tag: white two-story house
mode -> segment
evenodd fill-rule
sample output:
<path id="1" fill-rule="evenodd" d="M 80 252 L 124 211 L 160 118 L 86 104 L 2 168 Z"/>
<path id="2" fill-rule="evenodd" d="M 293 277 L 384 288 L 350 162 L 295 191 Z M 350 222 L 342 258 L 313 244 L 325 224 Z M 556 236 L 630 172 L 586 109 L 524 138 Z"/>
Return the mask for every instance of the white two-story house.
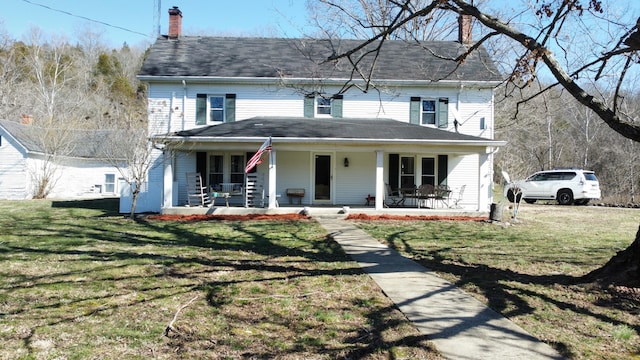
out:
<path id="1" fill-rule="evenodd" d="M 153 44 L 139 74 L 139 79 L 148 85 L 149 133 L 154 145 L 154 162 L 138 206 L 138 211 L 160 212 L 187 204 L 187 173 L 200 173 L 205 186 L 213 191 L 229 183 L 246 186 L 248 176 L 260 180 L 265 196 L 265 207 L 289 204 L 287 189 L 301 189 L 305 194 L 293 200 L 303 206 L 322 206 L 364 205 L 367 197 L 376 198 L 370 202 L 376 209 L 383 210 L 386 190 L 413 187 L 423 184 L 446 185 L 454 192 L 464 186 L 465 190 L 458 206 L 471 211 L 488 211 L 492 198 L 492 154 L 505 142 L 494 140 L 494 90 L 501 78 L 486 51 L 481 47 L 461 63 L 452 60 L 469 49 L 467 40 L 425 42 L 385 41 L 376 59 L 368 89 L 348 61 L 327 61 L 330 55 L 356 47 L 361 40 L 341 40 L 181 36 L 182 13 L 175 7 L 170 12 L 169 35 L 160 38 Z M 272 145 L 270 154 L 247 175 L 244 165 L 269 137 Z M 231 196 L 231 205 L 246 206 L 246 198 Z"/>

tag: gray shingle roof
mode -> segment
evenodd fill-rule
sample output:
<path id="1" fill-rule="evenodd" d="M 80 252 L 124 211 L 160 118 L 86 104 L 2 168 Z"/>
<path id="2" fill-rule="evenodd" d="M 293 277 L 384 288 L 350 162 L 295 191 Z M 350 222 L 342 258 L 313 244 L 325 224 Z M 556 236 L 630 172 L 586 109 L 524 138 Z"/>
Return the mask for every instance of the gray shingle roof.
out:
<path id="1" fill-rule="evenodd" d="M 130 132 L 122 130 L 73 130 L 47 129 L 32 125 L 26 125 L 17 122 L 6 120 L 0 120 L 0 126 L 30 153 L 47 154 L 54 152 L 58 155 L 77 158 L 102 159 L 116 157 L 120 157 L 118 150 L 113 148 L 113 144 L 118 144 L 118 139 L 122 139 L 125 136 L 131 136 Z"/>
<path id="2" fill-rule="evenodd" d="M 335 40 L 223 37 L 182 37 L 177 40 L 159 39 L 154 43 L 139 73 L 139 77 L 218 77 L 277 78 L 350 79 L 352 67 L 345 61 L 323 63 L 331 54 L 354 48 L 363 42 L 359 40 Z M 420 80 L 433 81 L 448 80 L 471 81 L 500 81 L 500 76 L 487 51 L 482 47 L 476 51 L 460 65 L 451 60 L 466 50 L 466 46 L 454 41 L 408 42 L 397 40 L 389 40 L 384 43 L 372 77 L 377 80 Z"/>
<path id="3" fill-rule="evenodd" d="M 408 123 L 390 119 L 362 118 L 309 118 L 287 117 L 255 117 L 249 119 L 176 132 L 169 136 L 201 138 L 205 137 L 218 138 L 232 137 L 247 138 L 255 137 L 260 138 L 270 137 L 275 138 L 338 139 L 387 140 L 396 140 L 403 142 L 414 140 L 424 141 L 429 140 L 451 142 L 475 142 L 490 143 L 492 140 Z"/>

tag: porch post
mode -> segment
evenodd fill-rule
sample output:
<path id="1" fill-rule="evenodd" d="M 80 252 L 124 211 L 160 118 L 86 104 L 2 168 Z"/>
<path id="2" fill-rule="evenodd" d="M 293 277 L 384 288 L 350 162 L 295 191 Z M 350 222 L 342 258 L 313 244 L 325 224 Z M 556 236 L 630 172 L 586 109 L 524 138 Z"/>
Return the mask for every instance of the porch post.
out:
<path id="1" fill-rule="evenodd" d="M 164 174 L 163 172 L 163 201 L 162 208 L 169 208 L 173 206 L 173 160 L 173 150 L 165 149 L 162 156 Z"/>
<path id="2" fill-rule="evenodd" d="M 375 210 L 382 210 L 384 206 L 384 170 L 383 165 L 384 167 L 384 153 L 380 150 L 376 150 L 376 164 L 375 199 L 376 197 L 375 204 Z"/>
<path id="3" fill-rule="evenodd" d="M 269 198 L 268 209 L 274 209 L 277 207 L 276 188 L 276 150 L 272 149 L 269 153 L 269 168 L 268 175 L 269 181 L 268 179 L 269 185 L 269 195 L 268 193 Z"/>

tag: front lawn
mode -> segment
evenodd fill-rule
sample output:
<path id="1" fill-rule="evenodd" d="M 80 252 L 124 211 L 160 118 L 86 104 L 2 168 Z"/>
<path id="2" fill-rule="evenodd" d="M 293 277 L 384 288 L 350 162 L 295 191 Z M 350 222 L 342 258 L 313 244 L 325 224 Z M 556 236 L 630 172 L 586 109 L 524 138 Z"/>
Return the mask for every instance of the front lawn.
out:
<path id="1" fill-rule="evenodd" d="M 576 359 L 619 359 L 640 358 L 640 289 L 619 287 L 603 289 L 593 284 L 582 284 L 579 277 L 606 263 L 615 253 L 628 247 L 634 241 L 640 220 L 640 210 L 576 206 L 537 205 L 522 205 L 518 216 L 519 222 L 509 226 L 492 224 L 487 222 L 453 221 L 355 221 L 358 225 L 378 239 L 435 271 L 510 319 L 569 358 Z"/>
<path id="2" fill-rule="evenodd" d="M 406 358 L 438 359 L 439 355 L 373 283 L 343 252 L 314 221 L 131 221 L 117 214 L 117 203 L 110 199 L 81 201 L 0 201 L 0 359 L 221 359 L 254 358 L 311 359 L 362 358 L 373 359 Z"/>

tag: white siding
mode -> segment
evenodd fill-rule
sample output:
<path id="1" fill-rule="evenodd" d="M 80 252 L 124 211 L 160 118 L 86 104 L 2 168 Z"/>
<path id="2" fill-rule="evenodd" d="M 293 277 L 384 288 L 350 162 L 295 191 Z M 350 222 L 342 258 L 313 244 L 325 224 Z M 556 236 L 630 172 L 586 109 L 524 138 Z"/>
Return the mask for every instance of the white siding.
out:
<path id="1" fill-rule="evenodd" d="M 222 95 L 235 94 L 235 112 L 237 121 L 258 116 L 285 116 L 302 117 L 304 113 L 304 93 L 299 89 L 265 85 L 235 84 L 177 83 L 151 83 L 149 90 L 149 127 L 152 134 L 160 134 L 196 127 L 196 94 Z M 380 91 L 362 92 L 352 89 L 343 95 L 343 117 L 366 118 L 388 118 L 409 123 L 411 97 L 430 98 L 449 98 L 448 131 L 455 131 L 454 120 L 458 120 L 461 125 L 458 129 L 459 133 L 489 138 L 493 137 L 493 89 L 455 85 L 436 84 L 432 86 L 408 86 L 401 88 L 385 88 Z M 467 210 L 485 210 L 491 200 L 490 191 L 491 179 L 491 157 L 483 153 L 469 154 L 469 149 L 456 148 L 410 147 L 399 146 L 395 148 L 381 148 L 387 162 L 389 153 L 397 153 L 420 157 L 428 156 L 437 158 L 438 154 L 448 154 L 448 183 L 454 193 L 465 184 L 464 197 L 460 204 Z M 357 148 L 356 152 L 351 152 L 349 144 L 337 149 L 321 146 L 318 150 L 333 157 L 333 172 L 332 205 L 364 205 L 367 194 L 375 195 L 375 149 Z M 315 149 L 306 145 L 301 145 L 300 151 L 277 150 L 277 172 L 276 193 L 281 195 L 280 202 L 287 203 L 286 188 L 305 188 L 305 196 L 302 200 L 303 205 L 313 205 L 313 157 Z M 193 149 L 191 152 L 177 153 L 174 170 L 173 204 L 179 206 L 187 203 L 184 173 L 195 170 L 195 153 Z M 145 202 L 147 211 L 160 211 L 164 184 L 162 163 L 159 159 L 149 174 L 149 191 L 157 193 L 157 199 Z M 268 160 L 257 168 L 265 177 L 265 190 L 268 194 Z M 327 86 L 322 90 L 328 95 L 339 91 L 338 86 Z M 416 161 L 416 183 L 420 183 L 420 161 Z M 349 157 L 350 167 L 343 167 L 344 157 Z M 480 129 L 480 118 L 484 118 L 486 129 Z M 388 180 L 388 163 L 384 166 Z M 227 160 L 230 152 L 223 152 Z M 256 148 L 245 149 L 249 153 Z"/>
<path id="2" fill-rule="evenodd" d="M 48 197 L 68 199 L 102 196 L 109 197 L 119 197 L 118 180 L 121 176 L 117 168 L 105 162 L 91 159 L 61 158 L 48 165 L 54 170 L 52 177 L 52 187 Z M 37 174 L 42 171 L 45 160 L 39 156 L 31 156 L 28 163 L 29 171 L 30 174 Z M 113 192 L 107 192 L 106 189 L 105 179 L 107 174 L 114 174 L 115 188 Z M 33 180 L 30 175 L 30 185 L 33 186 Z"/>
<path id="3" fill-rule="evenodd" d="M 353 153 L 339 152 L 335 155 L 337 164 L 334 179 L 337 184 L 335 194 L 335 203 L 339 205 L 359 205 L 361 206 L 365 204 L 367 195 L 375 196 L 376 162 L 375 152 Z M 349 158 L 349 166 L 344 168 L 344 158 Z M 369 205 L 373 206 L 373 203 Z"/>
<path id="4" fill-rule="evenodd" d="M 463 197 L 459 204 L 459 205 L 468 210 L 477 210 L 478 204 L 478 197 L 479 191 L 478 187 L 479 181 L 478 174 L 479 176 L 478 164 L 479 162 L 477 153 L 472 155 L 458 156 L 449 156 L 448 164 L 450 172 L 448 178 L 448 185 L 455 194 L 464 184 L 465 186 Z"/>
<path id="5" fill-rule="evenodd" d="M 276 193 L 281 195 L 280 203 L 288 203 L 289 200 L 286 195 L 286 188 L 305 188 L 305 195 L 301 200 L 302 205 L 308 205 L 312 203 L 312 180 L 310 152 L 297 152 L 277 151 L 276 155 L 277 167 L 277 172 Z M 259 172 L 263 172 L 266 178 L 267 167 L 264 162 L 258 169 Z M 297 203 L 297 199 L 293 199 L 293 203 Z"/>
<path id="6" fill-rule="evenodd" d="M 28 180 L 26 162 L 26 156 L 9 137 L 0 130 L 0 136 L 2 139 L 2 144 L 0 147 L 0 199 L 24 199 L 31 198 L 27 188 Z"/>
<path id="7" fill-rule="evenodd" d="M 186 84 L 185 88 L 181 83 L 152 83 L 149 90 L 149 106 L 150 132 L 157 134 L 195 128 L 196 95 L 201 93 L 215 95 L 236 94 L 236 121 L 258 116 L 286 116 L 303 117 L 304 96 L 301 91 L 291 88 L 282 88 L 260 85 Z M 492 89 L 471 87 L 440 87 L 434 88 L 412 87 L 390 89 L 389 91 L 372 91 L 365 93 L 352 89 L 344 94 L 343 109 L 343 117 L 365 118 L 363 117 L 388 118 L 400 121 L 409 122 L 410 97 L 433 98 L 449 98 L 448 131 L 454 131 L 455 114 L 460 115 L 458 120 L 462 125 L 458 130 L 465 134 L 488 137 L 493 131 Z M 339 87 L 328 86 L 323 90 L 328 94 L 339 92 Z M 487 129 L 483 131 L 478 127 L 483 116 Z"/>

